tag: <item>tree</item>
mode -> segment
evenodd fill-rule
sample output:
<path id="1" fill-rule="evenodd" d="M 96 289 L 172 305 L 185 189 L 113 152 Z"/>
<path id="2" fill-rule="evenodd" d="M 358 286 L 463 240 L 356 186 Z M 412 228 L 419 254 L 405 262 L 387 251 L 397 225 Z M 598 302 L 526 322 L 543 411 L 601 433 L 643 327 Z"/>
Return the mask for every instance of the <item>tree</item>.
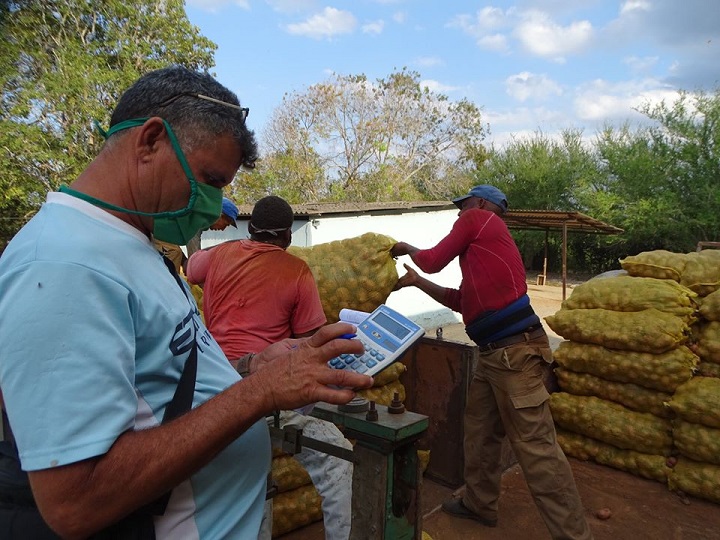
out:
<path id="1" fill-rule="evenodd" d="M 602 210 L 613 222 L 627 231 L 626 240 L 622 247 L 627 255 L 656 248 L 681 252 L 692 251 L 700 240 L 717 240 L 720 233 L 720 89 L 713 95 L 702 93 L 691 95 L 685 92 L 672 106 L 663 102 L 655 106 L 646 105 L 640 111 L 656 122 L 655 126 L 632 132 L 626 127 L 619 130 L 608 128 L 599 136 L 597 147 L 607 173 L 608 182 Z"/>
<path id="2" fill-rule="evenodd" d="M 296 173 L 296 186 L 304 182 L 312 196 L 328 200 L 378 201 L 425 198 L 442 198 L 454 193 L 453 182 L 471 170 L 479 153 L 478 149 L 485 134 L 479 108 L 465 100 L 453 104 L 446 97 L 421 86 L 418 74 L 404 69 L 372 84 L 365 76 L 337 76 L 326 82 L 314 85 L 305 92 L 285 95 L 264 134 L 264 142 L 268 156 L 273 160 L 286 159 L 286 167 Z"/>
<path id="3" fill-rule="evenodd" d="M 214 44 L 202 36 L 186 17 L 182 0 L 140 0 L 133 2 L 113 0 L 17 0 L 2 3 L 0 9 L 0 27 L 4 42 L 0 56 L 0 82 L 2 123 L 0 127 L 0 163 L 4 175 L 0 182 L 0 235 L 4 241 L 15 232 L 43 201 L 45 193 L 74 178 L 99 150 L 102 140 L 93 130 L 93 119 L 105 124 L 120 93 L 145 72 L 172 64 L 181 64 L 193 69 L 208 70 L 213 64 Z"/>

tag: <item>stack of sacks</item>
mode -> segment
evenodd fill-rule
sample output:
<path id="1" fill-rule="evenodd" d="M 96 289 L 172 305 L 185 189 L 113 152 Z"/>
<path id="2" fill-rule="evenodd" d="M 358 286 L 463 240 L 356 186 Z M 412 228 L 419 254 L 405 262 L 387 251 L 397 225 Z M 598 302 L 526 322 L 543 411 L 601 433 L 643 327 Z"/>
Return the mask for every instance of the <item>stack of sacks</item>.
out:
<path id="1" fill-rule="evenodd" d="M 679 387 L 668 404 L 677 417 L 673 421 L 673 432 L 674 444 L 680 454 L 669 477 L 669 489 L 682 491 L 720 504 L 720 379 L 700 376 L 696 376 Z"/>
<path id="2" fill-rule="evenodd" d="M 699 375 L 720 377 L 720 250 L 709 250 L 684 254 L 658 250 L 629 257 L 621 261 L 622 267 L 630 274 L 636 276 L 660 277 L 676 281 L 695 292 L 698 296 L 700 320 L 692 326 L 692 348 L 700 356 Z"/>
<path id="3" fill-rule="evenodd" d="M 699 312 L 702 317 L 693 328 L 693 337 L 695 341 L 694 351 L 700 356 L 700 363 L 698 369 L 700 375 L 712 377 L 720 377 L 720 289 L 702 298 Z"/>
<path id="4" fill-rule="evenodd" d="M 289 247 L 288 252 L 304 260 L 310 268 L 316 281 L 325 314 L 329 323 L 338 322 L 340 309 L 348 308 L 360 311 L 371 312 L 386 301 L 398 280 L 398 275 L 395 261 L 389 253 L 396 241 L 387 236 L 373 233 L 367 233 L 358 237 L 335 241 L 305 248 Z"/>
<path id="5" fill-rule="evenodd" d="M 558 428 L 558 439 L 566 454 L 582 459 L 588 459 L 644 477 L 665 482 L 669 471 L 666 461 L 672 452 L 672 427 L 670 413 L 664 405 L 678 386 L 692 377 L 698 359 L 685 344 L 688 339 L 696 308 L 694 292 L 673 280 L 625 276 L 594 279 L 576 288 L 557 313 L 545 319 L 554 331 L 568 340 L 560 344 L 554 355 L 559 367 L 556 371 L 561 391 L 552 395 L 550 405 Z"/>
<path id="6" fill-rule="evenodd" d="M 293 456 L 274 450 L 271 471 L 273 480 L 279 492 L 273 499 L 273 512 L 272 537 L 275 538 L 293 530 L 323 519 L 322 500 L 306 470 L 302 466 Z"/>

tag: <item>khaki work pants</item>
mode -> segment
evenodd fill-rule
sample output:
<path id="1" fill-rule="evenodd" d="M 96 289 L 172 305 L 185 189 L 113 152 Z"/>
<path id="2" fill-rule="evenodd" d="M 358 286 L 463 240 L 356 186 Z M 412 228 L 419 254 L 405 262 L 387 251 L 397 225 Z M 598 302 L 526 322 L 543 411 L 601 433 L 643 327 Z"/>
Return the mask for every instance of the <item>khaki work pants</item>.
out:
<path id="1" fill-rule="evenodd" d="M 507 435 L 536 505 L 551 535 L 554 540 L 586 540 L 592 537 L 568 461 L 557 443 L 555 429 L 548 402 L 549 395 L 543 383 L 543 371 L 552 361 L 552 355 L 546 335 L 535 339 L 485 353 L 481 353 L 470 385 L 464 420 L 465 439 L 464 446 L 466 491 L 463 502 L 468 509 L 487 519 L 497 519 L 498 503 L 501 484 L 501 444 L 503 437 Z"/>

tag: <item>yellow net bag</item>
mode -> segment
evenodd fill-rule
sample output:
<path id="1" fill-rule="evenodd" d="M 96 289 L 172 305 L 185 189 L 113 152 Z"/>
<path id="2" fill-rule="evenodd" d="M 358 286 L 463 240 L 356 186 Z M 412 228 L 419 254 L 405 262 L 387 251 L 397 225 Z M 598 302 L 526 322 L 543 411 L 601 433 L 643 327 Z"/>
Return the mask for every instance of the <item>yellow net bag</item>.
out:
<path id="1" fill-rule="evenodd" d="M 696 309 L 695 300 L 698 294 L 672 280 L 624 276 L 618 276 L 609 278 L 593 279 L 574 288 L 568 299 L 562 303 L 562 309 L 602 309 L 623 312 L 634 312 L 652 308 L 690 320 Z"/>
<path id="2" fill-rule="evenodd" d="M 654 391 L 631 383 L 621 383 L 609 381 L 587 374 L 574 372 L 563 369 L 555 369 L 561 390 L 576 395 L 598 397 L 605 400 L 612 401 L 634 411 L 649 413 L 662 418 L 669 418 L 672 414 L 671 410 L 664 404 L 672 397 L 670 393 Z"/>
<path id="3" fill-rule="evenodd" d="M 619 448 L 655 455 L 669 455 L 672 447 L 672 428 L 670 421 L 659 418 L 651 414 L 632 411 L 618 404 L 592 396 L 577 396 L 563 392 L 556 392 L 550 395 L 550 406 L 555 423 L 565 429 L 601 441 Z"/>
<path id="4" fill-rule="evenodd" d="M 634 384 L 659 391 L 671 393 L 679 386 L 691 378 L 698 363 L 698 357 L 688 348 L 683 346 L 661 354 L 614 350 L 597 345 L 563 341 L 552 355 L 559 365 L 574 372 L 587 373 L 609 381 Z"/>
<path id="5" fill-rule="evenodd" d="M 688 260 L 686 254 L 675 253 L 664 250 L 655 250 L 641 253 L 637 255 L 630 256 L 620 260 L 621 267 L 625 270 L 632 276 L 645 277 L 661 279 L 670 279 L 679 282 Z"/>
<path id="6" fill-rule="evenodd" d="M 668 487 L 673 491 L 681 491 L 688 494 L 718 503 L 720 503 L 720 466 L 712 464 L 697 462 L 690 459 L 680 458 L 668 477 Z"/>
<path id="7" fill-rule="evenodd" d="M 546 321 L 553 331 L 565 338 L 576 342 L 596 344 L 615 349 L 641 352 L 662 353 L 677 347 L 686 342 L 690 332 L 689 326 L 682 318 L 654 309 L 648 309 L 636 312 L 621 312 L 603 309 L 561 309 L 554 315 L 546 317 Z"/>
<path id="8" fill-rule="evenodd" d="M 671 470 L 666 464 L 666 457 L 662 456 L 621 449 L 594 439 L 558 428 L 557 433 L 558 442 L 565 454 L 583 460 L 592 460 L 598 463 L 645 478 L 665 483 Z"/>
<path id="9" fill-rule="evenodd" d="M 395 261 L 390 254 L 390 250 L 396 242 L 389 236 L 372 233 L 367 233 L 357 237 L 335 241 L 305 248 L 289 247 L 288 252 L 304 260 L 310 268 L 317 283 L 324 311 L 328 322 L 337 322 L 342 308 L 371 312 L 386 301 L 398 279 L 398 275 Z"/>
<path id="10" fill-rule="evenodd" d="M 709 377 L 699 377 L 694 377 L 678 387 L 668 404 L 671 409 L 683 420 L 715 428 L 720 428 L 720 379 Z"/>

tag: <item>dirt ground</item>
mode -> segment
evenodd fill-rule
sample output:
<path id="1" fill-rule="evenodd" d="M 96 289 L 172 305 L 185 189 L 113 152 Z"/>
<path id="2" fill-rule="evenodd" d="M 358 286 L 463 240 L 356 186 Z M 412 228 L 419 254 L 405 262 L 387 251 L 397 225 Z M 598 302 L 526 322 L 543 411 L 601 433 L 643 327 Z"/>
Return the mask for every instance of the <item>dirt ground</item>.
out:
<path id="1" fill-rule="evenodd" d="M 669 491 L 665 484 L 640 478 L 624 472 L 590 462 L 584 462 L 570 458 L 570 462 L 591 530 L 596 540 L 720 540 L 720 505 L 691 497 L 680 496 Z M 474 521 L 451 517 L 440 510 L 442 500 L 462 495 L 462 488 L 455 490 L 425 479 L 421 489 L 421 503 L 423 518 L 423 529 L 434 540 L 551 540 L 531 497 L 519 466 L 513 465 L 503 476 L 498 528 L 487 528 Z M 532 284 L 528 288 L 532 306 L 542 319 L 560 310 L 562 299 L 562 287 L 549 285 L 539 286 Z M 283 536 L 281 540 L 324 540 L 323 523 L 318 522 Z M 468 342 L 463 326 L 459 324 L 443 327 L 443 339 Z M 562 339 L 551 330 L 544 321 L 553 349 Z M 596 517 L 597 510 L 610 509 L 610 519 L 602 520 Z M 572 285 L 567 285 L 566 297 L 572 293 Z"/>

